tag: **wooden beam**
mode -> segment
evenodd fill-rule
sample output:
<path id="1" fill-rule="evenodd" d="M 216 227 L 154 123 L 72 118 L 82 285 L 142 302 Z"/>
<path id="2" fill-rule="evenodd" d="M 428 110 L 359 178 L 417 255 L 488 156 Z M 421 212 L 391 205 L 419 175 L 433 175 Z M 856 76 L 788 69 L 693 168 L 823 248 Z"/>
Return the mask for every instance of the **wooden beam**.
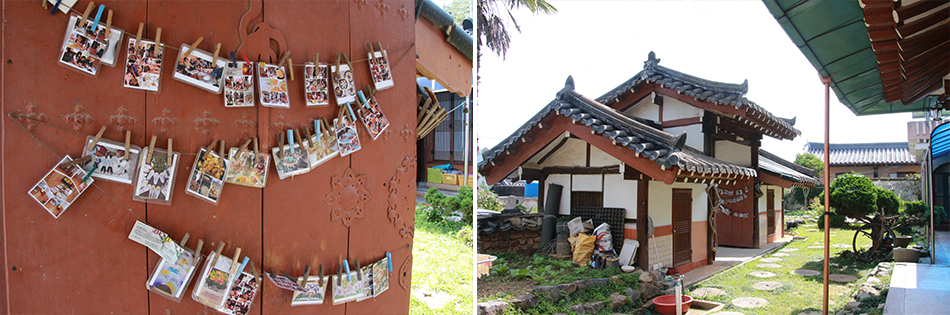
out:
<path id="1" fill-rule="evenodd" d="M 891 10 L 886 12 L 882 12 L 879 14 L 875 14 L 865 15 L 864 19 L 865 23 L 868 27 L 872 27 L 876 28 L 881 27 L 887 27 L 895 24 L 900 20 L 896 11 Z"/>
<path id="2" fill-rule="evenodd" d="M 897 42 L 903 52 L 909 50 L 922 46 L 925 46 L 933 41 L 939 41 L 941 42 L 947 38 L 950 38 L 950 32 L 947 32 L 948 21 L 943 21 L 935 27 L 931 29 L 903 39 Z"/>
<path id="3" fill-rule="evenodd" d="M 624 147 L 613 145 L 609 139 L 600 135 L 591 134 L 584 131 L 590 129 L 585 126 L 573 124 L 568 124 L 565 129 L 583 140 L 611 156 L 641 171 L 646 175 L 664 182 L 671 185 L 675 179 L 676 170 L 672 169 L 664 170 L 655 162 L 647 158 L 634 156 L 634 151 Z"/>
<path id="4" fill-rule="evenodd" d="M 562 137 L 562 140 L 543 156 L 538 160 L 537 164 L 541 165 L 544 161 L 565 144 L 569 138 L 570 137 Z"/>
<path id="5" fill-rule="evenodd" d="M 649 186 L 650 181 L 642 180 L 637 182 L 637 239 L 640 245 L 637 250 L 637 260 L 642 270 L 650 270 L 649 254 L 648 233 L 649 214 L 648 210 Z"/>
<path id="6" fill-rule="evenodd" d="M 950 10 L 939 10 L 922 18 L 898 27 L 897 31 L 901 37 L 909 37 L 929 27 L 937 24 L 949 18 L 950 18 Z"/>
<path id="7" fill-rule="evenodd" d="M 529 132 L 534 137 L 535 141 L 531 143 L 524 143 L 520 145 L 518 154 L 513 155 L 509 155 L 500 161 L 497 156 L 494 160 L 495 166 L 481 171 L 489 184 L 493 184 L 503 179 L 518 167 L 524 163 L 550 142 L 554 140 L 563 133 L 565 123 L 570 124 L 569 119 L 560 116 L 556 116 L 557 118 L 552 120 L 549 127 L 546 122 L 545 129 L 539 129 Z"/>
<path id="8" fill-rule="evenodd" d="M 772 185 L 779 186 L 785 188 L 791 188 L 795 183 L 789 180 L 774 175 L 759 171 L 757 172 L 759 181 Z"/>
<path id="9" fill-rule="evenodd" d="M 945 1 L 933 0 L 921 0 L 908 5 L 902 6 L 896 9 L 896 11 L 901 21 L 905 21 L 911 18 L 924 13 L 940 6 L 946 3 Z"/>
<path id="10" fill-rule="evenodd" d="M 693 117 L 691 118 L 687 118 L 665 121 L 662 122 L 662 128 L 668 128 L 686 126 L 702 123 L 702 117 Z"/>

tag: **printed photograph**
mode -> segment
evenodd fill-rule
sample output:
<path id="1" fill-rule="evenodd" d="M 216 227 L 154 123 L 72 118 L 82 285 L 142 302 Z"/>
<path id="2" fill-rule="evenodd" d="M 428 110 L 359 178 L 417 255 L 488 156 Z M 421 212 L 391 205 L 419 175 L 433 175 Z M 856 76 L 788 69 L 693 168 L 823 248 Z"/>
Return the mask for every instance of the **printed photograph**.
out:
<path id="1" fill-rule="evenodd" d="M 329 79 L 328 75 L 329 69 L 328 65 L 322 63 L 317 65 L 311 63 L 307 63 L 304 70 L 305 74 L 304 79 L 305 84 L 304 88 L 307 106 L 316 106 L 329 105 L 329 96 L 328 91 L 329 83 Z"/>
<path id="2" fill-rule="evenodd" d="M 81 166 L 85 172 L 93 171 L 94 166 L 98 166 L 92 174 L 94 178 L 128 184 L 132 183 L 136 164 L 139 159 L 140 149 L 138 146 L 130 145 L 127 160 L 124 143 L 101 139 L 91 151 L 86 150 L 94 138 L 88 136 L 86 142 L 83 148 L 84 151 L 82 156 L 92 156 L 92 159 L 82 163 Z"/>
<path id="3" fill-rule="evenodd" d="M 214 266 L 211 266 L 211 262 L 215 260 L 216 253 L 211 252 L 206 259 L 206 263 L 203 269 L 202 275 L 196 283 L 192 296 L 195 301 L 211 307 L 218 308 L 223 304 L 232 284 L 229 272 L 232 263 L 232 259 L 222 256 L 217 259 Z"/>
<path id="4" fill-rule="evenodd" d="M 236 64 L 232 63 L 228 63 L 224 70 L 224 98 L 226 107 L 249 107 L 255 105 L 254 95 L 254 83 L 253 66 L 245 62 L 237 62 Z"/>
<path id="5" fill-rule="evenodd" d="M 357 279 L 357 281 L 361 282 L 360 286 L 363 291 L 363 296 L 357 299 L 358 302 L 363 300 L 370 299 L 374 297 L 373 286 L 373 270 L 372 265 L 368 265 L 361 268 L 362 280 Z"/>
<path id="6" fill-rule="evenodd" d="M 227 62 L 224 58 L 219 58 L 216 65 L 212 66 L 213 56 L 203 50 L 197 49 L 193 49 L 191 56 L 184 56 L 176 66 L 173 78 L 214 93 L 221 93 L 222 89 L 222 78 L 221 73 Z M 179 56 L 186 53 L 190 46 L 186 44 L 182 44 L 179 51 Z M 214 70 L 221 69 L 216 73 Z"/>
<path id="7" fill-rule="evenodd" d="M 330 276 L 323 276 L 323 286 L 320 285 L 319 276 L 309 276 L 307 282 L 304 287 L 304 291 L 302 292 L 294 291 L 290 306 L 311 305 L 323 305 L 325 298 L 327 285 L 330 280 Z M 302 277 L 298 278 L 302 280 Z"/>
<path id="8" fill-rule="evenodd" d="M 389 289 L 389 280 L 388 261 L 386 257 L 372 265 L 373 269 L 372 268 L 373 281 L 372 279 L 373 293 L 373 297 L 377 296 Z"/>
<path id="9" fill-rule="evenodd" d="M 330 66 L 331 76 L 333 79 L 333 87 L 337 104 L 340 105 L 355 101 L 356 97 L 356 87 L 353 78 L 353 74 L 348 65 L 342 64 L 344 65 L 334 66 Z"/>
<path id="10" fill-rule="evenodd" d="M 287 84 L 286 71 L 284 67 L 280 67 L 273 65 L 260 62 L 258 65 L 258 72 L 260 91 L 261 106 L 272 107 L 289 108 L 289 102 Z"/>
<path id="11" fill-rule="evenodd" d="M 154 292 L 165 295 L 174 299 L 180 299 L 183 293 L 186 289 L 195 269 L 193 265 L 194 257 L 194 253 L 190 251 L 186 251 L 181 254 L 178 260 L 174 261 L 163 259 L 160 261 L 156 270 L 148 282 L 150 289 Z"/>
<path id="12" fill-rule="evenodd" d="M 249 273 L 245 272 L 239 275 L 230 289 L 228 293 L 227 298 L 223 306 L 223 313 L 235 315 L 243 315 L 247 314 L 258 290 L 259 284 L 255 276 Z"/>
<path id="13" fill-rule="evenodd" d="M 73 165 L 66 169 L 59 165 L 73 160 L 69 156 L 65 156 L 59 163 L 42 178 L 34 187 L 30 189 L 29 194 L 55 218 L 57 218 L 74 202 L 77 197 L 85 191 L 94 180 L 90 178 L 84 183 L 81 181 L 86 174 L 80 167 Z"/>
<path id="14" fill-rule="evenodd" d="M 127 88 L 138 89 L 148 91 L 157 92 L 159 89 L 164 49 L 164 45 L 157 45 L 152 41 L 142 40 L 138 49 L 135 48 L 136 42 L 134 38 L 129 38 L 127 48 L 127 54 L 125 72 L 123 86 Z"/>
<path id="15" fill-rule="evenodd" d="M 332 295 L 333 305 L 337 305 L 357 300 L 363 298 L 365 295 L 365 282 L 358 280 L 354 273 L 349 281 L 345 275 L 340 276 L 338 280 L 336 275 L 331 276 L 332 286 Z M 368 277 L 364 277 L 364 280 L 368 280 Z"/>
<path id="16" fill-rule="evenodd" d="M 390 124 L 388 120 L 382 112 L 379 106 L 373 97 L 369 97 L 363 107 L 359 108 L 357 112 L 368 132 L 374 141 L 378 138 L 378 137 Z"/>
<path id="17" fill-rule="evenodd" d="M 228 169 L 228 161 L 219 156 L 214 152 L 209 152 L 204 148 L 199 150 L 186 187 L 186 193 L 197 197 L 208 202 L 217 203 L 220 197 L 221 191 L 223 187 L 225 174 Z"/>
<path id="18" fill-rule="evenodd" d="M 342 156 L 346 156 L 361 149 L 361 146 L 355 122 L 348 118 L 348 115 L 343 115 L 342 118 L 334 119 L 335 131 L 341 157 Z"/>
<path id="19" fill-rule="evenodd" d="M 289 144 L 284 146 L 285 152 L 282 156 L 280 148 L 272 148 L 272 153 L 279 178 L 282 180 L 288 177 L 294 176 L 306 173 L 310 171 L 309 155 L 298 142 L 294 144 L 295 151 L 291 152 Z"/>
<path id="20" fill-rule="evenodd" d="M 253 150 L 245 150 L 238 155 L 239 148 L 230 148 L 230 160 L 225 182 L 231 184 L 235 184 L 253 187 L 262 188 L 266 186 L 267 173 L 270 162 L 270 156 L 265 153 L 259 153 L 255 155 Z"/>
<path id="21" fill-rule="evenodd" d="M 282 289 L 298 292 L 305 291 L 305 288 L 301 286 L 292 278 L 288 277 L 284 275 L 274 274 L 273 272 L 269 272 L 265 274 L 269 280 L 276 286 Z"/>
<path id="22" fill-rule="evenodd" d="M 173 183 L 175 176 L 175 172 L 180 155 L 179 153 L 173 153 L 170 162 L 166 157 L 165 150 L 154 149 L 151 161 L 146 161 L 148 154 L 141 153 L 133 193 L 134 195 L 133 200 L 163 203 L 171 201 Z"/>
<path id="23" fill-rule="evenodd" d="M 306 146 L 309 153 L 310 167 L 313 169 L 331 159 L 339 155 L 336 137 L 328 135 L 332 133 L 323 133 L 320 135 L 311 135 L 308 141 L 304 141 L 304 145 Z"/>
<path id="24" fill-rule="evenodd" d="M 367 53 L 368 57 L 371 75 L 376 90 L 384 90 L 394 86 L 394 82 L 391 74 L 389 62 L 387 60 L 385 52 L 376 51 L 371 54 Z"/>
<path id="25" fill-rule="evenodd" d="M 75 69 L 87 74 L 96 75 L 101 64 L 111 65 L 115 64 L 115 58 L 118 42 L 121 38 L 122 32 L 114 27 L 108 32 L 102 22 L 94 27 L 92 19 L 87 19 L 83 28 L 78 25 L 81 19 L 79 15 L 71 15 L 59 58 L 60 63 L 70 68 Z"/>

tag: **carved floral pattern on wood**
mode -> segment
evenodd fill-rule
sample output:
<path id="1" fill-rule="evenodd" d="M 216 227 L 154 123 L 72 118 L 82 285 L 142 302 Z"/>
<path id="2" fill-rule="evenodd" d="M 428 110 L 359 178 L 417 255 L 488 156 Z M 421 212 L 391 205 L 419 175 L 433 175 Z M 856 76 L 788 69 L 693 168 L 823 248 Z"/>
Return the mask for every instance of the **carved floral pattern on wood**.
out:
<path id="1" fill-rule="evenodd" d="M 118 114 L 110 116 L 110 121 L 118 126 L 117 128 L 120 133 L 124 134 L 127 130 L 131 130 L 137 122 L 137 120 L 135 117 L 128 115 L 128 110 L 124 106 L 118 107 Z"/>
<path id="2" fill-rule="evenodd" d="M 84 107 L 80 105 L 76 105 L 73 110 L 73 112 L 63 115 L 62 118 L 68 122 L 72 123 L 73 125 L 72 129 L 76 132 L 80 133 L 85 127 L 92 124 L 94 120 L 94 117 L 86 113 Z"/>
<path id="3" fill-rule="evenodd" d="M 163 115 L 152 119 L 152 122 L 158 130 L 160 132 L 164 134 L 168 134 L 170 130 L 180 124 L 180 121 L 176 118 L 169 116 L 173 113 L 166 107 L 161 114 Z"/>
<path id="4" fill-rule="evenodd" d="M 36 130 L 36 126 L 40 123 L 44 123 L 48 121 L 48 116 L 44 113 L 40 112 L 37 106 L 31 103 L 26 106 L 26 114 L 23 114 L 23 116 L 15 116 L 16 120 L 23 124 L 27 130 L 31 132 Z"/>
<path id="5" fill-rule="evenodd" d="M 414 191 L 413 184 L 415 177 L 415 173 L 416 157 L 405 157 L 395 174 L 388 183 L 389 195 L 387 199 L 389 203 L 388 212 L 388 217 L 403 238 L 409 238 L 413 237 L 414 231 L 414 211 L 413 207 L 416 195 L 405 193 Z"/>
<path id="6" fill-rule="evenodd" d="M 325 203 L 330 206 L 331 221 L 342 221 L 345 227 L 350 227 L 353 219 L 360 219 L 364 218 L 364 206 L 370 198 L 369 192 L 365 187 L 366 176 L 364 174 L 356 175 L 351 168 L 347 168 L 344 172 L 342 176 L 333 176 L 331 179 L 331 191 L 325 196 Z"/>

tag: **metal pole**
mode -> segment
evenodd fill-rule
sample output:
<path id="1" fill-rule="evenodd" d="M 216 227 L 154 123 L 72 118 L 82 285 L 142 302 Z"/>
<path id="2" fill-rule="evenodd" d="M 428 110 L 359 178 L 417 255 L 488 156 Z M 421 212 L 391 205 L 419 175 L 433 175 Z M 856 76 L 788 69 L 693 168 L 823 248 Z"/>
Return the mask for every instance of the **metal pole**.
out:
<path id="1" fill-rule="evenodd" d="M 824 155 L 824 249 L 823 272 L 823 304 L 822 315 L 828 315 L 829 293 L 829 273 L 830 229 L 830 183 L 830 154 L 829 150 L 830 118 L 830 90 L 831 76 L 827 78 L 820 78 L 825 88 L 825 114 Z"/>
<path id="2" fill-rule="evenodd" d="M 465 101 L 465 107 L 464 111 L 465 115 L 464 120 L 464 133 L 465 131 L 464 140 L 464 144 L 465 146 L 463 150 L 464 160 L 463 174 L 466 182 L 468 180 L 469 170 L 469 157 L 470 153 L 469 149 L 470 147 L 469 128 L 471 127 L 469 124 L 470 106 L 469 105 L 470 96 L 466 96 Z M 472 183 L 473 187 L 475 186 L 475 183 Z"/>

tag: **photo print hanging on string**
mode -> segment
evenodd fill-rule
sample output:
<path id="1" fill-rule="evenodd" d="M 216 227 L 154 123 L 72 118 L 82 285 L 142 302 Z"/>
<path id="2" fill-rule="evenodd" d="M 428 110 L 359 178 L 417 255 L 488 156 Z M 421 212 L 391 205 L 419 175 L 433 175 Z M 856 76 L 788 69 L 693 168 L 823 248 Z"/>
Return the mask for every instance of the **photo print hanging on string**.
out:
<path id="1" fill-rule="evenodd" d="M 184 250 L 177 260 L 169 260 L 162 258 L 156 265 L 156 267 L 146 284 L 147 289 L 159 295 L 179 303 L 196 271 L 197 267 L 201 260 L 201 256 L 196 254 L 194 250 L 181 246 Z"/>
<path id="2" fill-rule="evenodd" d="M 257 68 L 258 72 L 260 97 L 261 105 L 266 107 L 289 108 L 289 95 L 287 85 L 287 76 L 286 67 L 259 62 Z"/>
<path id="3" fill-rule="evenodd" d="M 305 144 L 309 152 L 310 164 L 311 170 L 339 155 L 339 148 L 337 144 L 337 140 L 333 132 L 333 128 L 326 125 L 321 118 L 320 120 L 315 120 L 314 124 L 316 129 L 314 134 L 309 136 Z"/>
<path id="4" fill-rule="evenodd" d="M 59 56 L 59 64 L 92 76 L 97 75 L 101 65 L 114 66 L 119 43 L 123 34 L 121 29 L 106 26 L 91 19 L 84 19 L 76 14 L 71 14 L 69 20 L 66 33 Z"/>
<path id="5" fill-rule="evenodd" d="M 194 288 L 192 295 L 193 300 L 207 306 L 217 309 L 221 309 L 234 283 L 232 274 L 230 271 L 233 263 L 233 259 L 219 255 L 215 252 L 211 252 L 207 257 L 203 266 L 201 275 L 196 282 Z"/>
<path id="6" fill-rule="evenodd" d="M 192 171 L 189 175 L 185 190 L 186 194 L 194 196 L 204 201 L 217 205 L 220 200 L 221 192 L 224 185 L 225 175 L 229 168 L 229 161 L 212 150 L 202 148 L 196 153 L 197 157 L 193 166 Z"/>
<path id="7" fill-rule="evenodd" d="M 127 153 L 125 150 L 125 144 L 105 139 L 100 139 L 92 149 L 89 148 L 95 138 L 87 137 L 86 141 L 83 147 L 82 157 L 91 156 L 90 160 L 80 163 L 83 170 L 87 172 L 92 172 L 92 177 L 98 179 L 117 182 L 125 184 L 132 184 L 137 164 L 139 160 L 140 148 L 134 145 L 130 145 Z"/>
<path id="8" fill-rule="evenodd" d="M 133 182 L 133 195 L 132 200 L 137 201 L 166 205 L 170 205 L 172 200 L 172 187 L 173 189 L 180 153 L 174 152 L 169 157 L 166 150 L 154 148 L 152 152 L 150 160 L 146 149 L 141 153 L 139 162 L 137 168 L 136 176 Z"/>
<path id="9" fill-rule="evenodd" d="M 255 105 L 254 88 L 254 68 L 252 64 L 247 62 L 234 62 L 228 63 L 224 70 L 224 99 L 226 107 L 251 107 Z"/>
<path id="10" fill-rule="evenodd" d="M 306 106 L 320 106 L 329 105 L 329 66 L 324 63 L 315 64 L 313 63 L 306 63 L 304 69 L 304 86 L 306 101 Z"/>
<path id="11" fill-rule="evenodd" d="M 334 124 L 335 132 L 340 152 L 340 156 L 346 156 L 361 149 L 360 141 L 356 125 L 352 111 L 347 103 L 341 110 L 342 115 L 340 115 L 338 119 L 334 119 Z"/>
<path id="12" fill-rule="evenodd" d="M 282 180 L 286 178 L 306 173 L 310 171 L 309 155 L 303 145 L 299 143 L 295 143 L 292 145 L 289 144 L 273 148 L 272 149 L 272 153 L 279 178 Z M 292 146 L 294 150 L 290 150 Z"/>
<path id="13" fill-rule="evenodd" d="M 307 282 L 305 283 L 303 292 L 294 291 L 290 306 L 317 305 L 323 305 L 326 295 L 327 284 L 330 280 L 331 276 L 324 276 L 321 281 L 320 276 L 309 276 Z M 297 279 L 302 280 L 302 276 Z"/>
<path id="14" fill-rule="evenodd" d="M 366 44 L 370 49 L 368 56 L 368 60 L 370 72 L 376 90 L 385 90 L 394 86 L 394 81 L 392 77 L 388 56 L 385 50 L 382 50 L 382 45 L 378 43 L 380 48 L 377 52 L 373 50 L 372 44 Z"/>
<path id="15" fill-rule="evenodd" d="M 193 49 L 189 44 L 182 44 L 179 51 L 178 60 L 175 67 L 173 78 L 183 82 L 216 94 L 221 93 L 223 88 L 223 80 L 222 71 L 228 62 L 222 58 L 215 58 L 209 53 L 200 49 Z"/>
<path id="16" fill-rule="evenodd" d="M 164 49 L 164 44 L 156 44 L 156 42 L 144 40 L 137 41 L 133 38 L 128 38 L 125 72 L 123 78 L 123 87 L 127 88 L 152 92 L 159 92 L 163 61 Z"/>
<path id="17" fill-rule="evenodd" d="M 94 179 L 90 178 L 84 170 L 77 165 L 67 163 L 74 161 L 67 155 L 62 159 L 35 185 L 29 191 L 30 196 L 52 215 L 57 218 L 91 185 Z"/>
<path id="18" fill-rule="evenodd" d="M 257 150 L 246 150 L 246 144 L 240 148 L 232 147 L 229 151 L 230 160 L 228 170 L 226 174 L 225 181 L 227 183 L 259 188 L 263 188 L 266 186 L 267 174 L 270 162 L 270 156 L 263 152 L 256 153 Z"/>
<path id="19" fill-rule="evenodd" d="M 343 53 L 339 53 L 338 55 L 336 64 L 330 67 L 330 73 L 333 83 L 333 91 L 338 105 L 341 106 L 345 104 L 356 100 L 356 88 L 351 66 Z M 346 64 L 340 64 L 341 57 L 347 60 Z"/>
<path id="20" fill-rule="evenodd" d="M 381 110 L 376 100 L 374 95 L 370 94 L 368 98 L 364 96 L 363 91 L 359 91 L 358 94 L 362 104 L 357 111 L 357 112 L 368 132 L 374 141 L 379 137 L 379 135 L 391 124 Z"/>

